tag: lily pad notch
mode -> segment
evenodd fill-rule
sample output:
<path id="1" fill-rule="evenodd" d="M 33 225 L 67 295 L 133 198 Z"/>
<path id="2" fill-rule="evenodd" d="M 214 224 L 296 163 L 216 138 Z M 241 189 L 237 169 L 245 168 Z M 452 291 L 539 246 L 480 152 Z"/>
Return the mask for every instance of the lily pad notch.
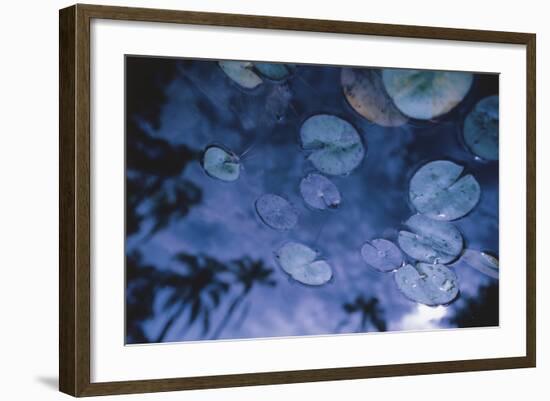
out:
<path id="1" fill-rule="evenodd" d="M 361 249 L 361 255 L 366 264 L 378 271 L 383 272 L 388 272 L 395 271 L 404 265 L 404 258 L 400 249 L 391 241 L 384 239 L 375 239 L 364 244 Z"/>
<path id="2" fill-rule="evenodd" d="M 410 217 L 404 224 L 410 231 L 403 230 L 399 232 L 398 241 L 400 248 L 408 255 L 415 260 L 422 262 L 431 263 L 447 264 L 458 258 L 462 251 L 463 247 L 463 239 L 461 233 L 452 223 L 441 221 L 433 220 L 423 215 L 417 214 Z"/>
<path id="3" fill-rule="evenodd" d="M 458 164 L 445 160 L 439 160 L 428 163 L 420 168 L 411 179 L 409 193 L 409 199 L 418 212 L 436 220 L 450 221 L 463 217 L 475 207 L 480 199 L 481 191 L 479 184 L 475 178 L 470 174 L 461 177 L 464 168 Z"/>
<path id="4" fill-rule="evenodd" d="M 275 252 L 275 257 L 280 267 L 295 280 L 303 284 L 311 286 L 319 286 L 325 284 L 331 280 L 333 276 L 332 268 L 328 262 L 320 257 L 318 252 L 306 245 L 296 242 L 287 242 Z"/>
<path id="5" fill-rule="evenodd" d="M 209 145 L 204 151 L 201 160 L 201 166 L 208 176 L 226 182 L 232 182 L 237 180 L 240 176 L 241 162 L 240 158 L 232 151 L 220 145 Z"/>
<path id="6" fill-rule="evenodd" d="M 300 192 L 302 197 L 307 205 L 315 209 L 321 210 L 332 209 L 337 209 L 341 203 L 341 195 L 335 184 L 330 180 L 322 175 L 314 173 L 310 173 L 300 181 Z"/>
<path id="7" fill-rule="evenodd" d="M 362 139 L 355 127 L 347 121 L 334 115 L 326 114 L 319 114 L 308 118 L 302 125 L 300 131 L 300 137 L 302 149 L 309 152 L 308 159 L 319 172 L 328 175 L 347 175 L 357 168 L 362 161 L 365 155 L 365 150 Z"/>

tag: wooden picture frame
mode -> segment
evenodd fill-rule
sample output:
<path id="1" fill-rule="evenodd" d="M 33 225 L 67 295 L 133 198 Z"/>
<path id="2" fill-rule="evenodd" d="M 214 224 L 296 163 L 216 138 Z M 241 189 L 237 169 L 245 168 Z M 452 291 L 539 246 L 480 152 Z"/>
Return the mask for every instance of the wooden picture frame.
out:
<path id="1" fill-rule="evenodd" d="M 60 191 L 60 213 L 59 368 L 59 387 L 62 392 L 75 396 L 86 396 L 258 385 L 352 379 L 534 367 L 536 359 L 536 296 L 535 249 L 536 243 L 535 212 L 535 123 L 536 119 L 535 68 L 536 39 L 535 34 L 352 22 L 196 12 L 85 5 L 80 4 L 60 10 L 60 88 L 60 163 L 59 167 Z M 189 24 L 195 25 L 250 28 L 382 36 L 393 37 L 526 45 L 527 99 L 526 139 L 527 143 L 527 201 L 526 320 L 526 356 L 377 366 L 336 368 L 258 373 L 91 383 L 90 284 L 90 173 L 90 20 L 101 19 Z"/>

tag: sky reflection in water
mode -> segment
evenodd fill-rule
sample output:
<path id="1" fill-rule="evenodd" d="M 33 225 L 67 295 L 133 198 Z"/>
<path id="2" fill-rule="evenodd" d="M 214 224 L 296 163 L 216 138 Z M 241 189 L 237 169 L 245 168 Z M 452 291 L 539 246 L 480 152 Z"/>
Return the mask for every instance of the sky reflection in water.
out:
<path id="1" fill-rule="evenodd" d="M 339 67 L 300 65 L 283 85 L 267 81 L 250 92 L 238 88 L 213 61 L 127 57 L 127 258 L 127 343 L 248 338 L 481 326 L 498 325 L 498 282 L 465 265 L 454 266 L 460 285 L 460 296 L 448 306 L 429 307 L 409 301 L 397 288 L 392 273 L 380 273 L 367 266 L 361 258 L 360 247 L 368 240 L 384 237 L 395 242 L 404 222 L 415 212 L 408 199 L 409 181 L 416 170 L 427 162 L 446 158 L 465 167 L 465 173 L 473 174 L 481 186 L 481 201 L 468 215 L 454 222 L 464 236 L 465 247 L 498 253 L 498 162 L 477 161 L 460 140 L 464 117 L 481 98 L 498 93 L 498 75 L 476 75 L 469 94 L 455 109 L 435 122 L 414 120 L 399 128 L 385 128 L 369 122 L 351 109 L 342 92 Z M 300 195 L 300 180 L 315 170 L 300 147 L 299 128 L 308 117 L 321 113 L 333 114 L 350 122 L 362 137 L 366 152 L 363 162 L 348 176 L 330 177 L 343 196 L 338 210 L 314 210 L 307 207 Z M 248 287 L 223 268 L 213 275 L 228 283 L 226 288 L 204 287 L 220 294 L 203 296 L 202 308 L 190 301 L 201 285 L 178 279 L 192 259 L 197 266 L 207 263 L 204 255 L 227 267 L 236 261 L 256 261 L 271 272 L 268 283 Z M 290 279 L 275 262 L 274 252 L 287 241 L 301 242 L 318 249 L 333 268 L 333 280 L 321 287 L 308 287 Z M 207 177 L 200 164 L 200 153 L 211 144 L 221 144 L 238 154 L 248 151 L 243 158 L 239 180 L 229 183 Z M 268 192 L 286 197 L 299 213 L 298 225 L 290 231 L 276 231 L 263 224 L 253 208 L 257 198 Z M 175 254 L 188 254 L 187 262 L 177 261 Z M 156 168 L 147 168 L 152 159 Z"/>

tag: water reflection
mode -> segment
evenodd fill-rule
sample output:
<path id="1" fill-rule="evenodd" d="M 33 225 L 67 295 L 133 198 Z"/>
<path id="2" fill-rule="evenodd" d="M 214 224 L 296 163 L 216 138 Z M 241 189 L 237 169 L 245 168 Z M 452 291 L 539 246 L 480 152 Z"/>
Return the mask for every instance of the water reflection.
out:
<path id="1" fill-rule="evenodd" d="M 392 273 L 380 273 L 366 266 L 359 252 L 366 240 L 382 237 L 395 240 L 403 224 L 414 212 L 407 198 L 409 181 L 415 170 L 429 160 L 446 159 L 458 163 L 477 178 L 482 190 L 480 203 L 467 216 L 455 222 L 470 248 L 498 252 L 498 162 L 477 162 L 460 141 L 461 125 L 465 115 L 479 99 L 498 92 L 498 76 L 477 74 L 472 90 L 459 106 L 438 122 L 412 122 L 397 128 L 384 128 L 368 122 L 350 107 L 342 93 L 339 67 L 297 66 L 284 86 L 267 81 L 251 93 L 238 89 L 221 71 L 215 62 L 152 58 L 127 57 L 126 192 L 126 252 L 127 256 L 126 343 L 242 338 L 486 326 L 498 324 L 498 281 L 464 265 L 455 268 L 460 285 L 460 297 L 449 306 L 432 308 L 409 301 L 397 290 Z M 359 167 L 348 176 L 331 178 L 343 197 L 337 210 L 311 210 L 300 197 L 299 182 L 314 170 L 300 149 L 298 130 L 306 118 L 318 113 L 330 113 L 349 120 L 363 138 L 367 155 Z M 314 289 L 294 282 L 278 267 L 272 253 L 287 241 L 298 241 L 320 250 L 333 268 L 334 277 L 329 284 Z M 277 231 L 265 226 L 254 211 L 254 201 L 265 192 L 283 195 L 298 212 L 298 225 L 291 231 Z M 243 171 L 236 182 L 222 182 L 207 176 L 199 163 L 203 150 L 216 142 L 242 155 Z"/>

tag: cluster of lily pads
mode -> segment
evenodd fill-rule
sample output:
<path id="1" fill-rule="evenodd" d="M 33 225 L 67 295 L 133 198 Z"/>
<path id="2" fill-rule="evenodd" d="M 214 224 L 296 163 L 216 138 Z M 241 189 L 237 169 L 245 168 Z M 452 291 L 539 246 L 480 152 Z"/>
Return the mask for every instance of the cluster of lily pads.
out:
<path id="1" fill-rule="evenodd" d="M 414 175 L 410 182 L 409 200 L 418 213 L 410 217 L 404 224 L 406 229 L 398 232 L 398 246 L 388 240 L 382 239 L 367 242 L 361 249 L 362 257 L 367 264 L 382 272 L 393 272 L 397 286 L 402 293 L 411 300 L 431 306 L 448 304 L 458 296 L 459 290 L 458 278 L 449 264 L 457 259 L 463 251 L 464 242 L 461 233 L 450 221 L 458 219 L 466 215 L 477 205 L 481 193 L 480 186 L 472 175 L 461 176 L 464 168 L 450 161 L 441 160 L 431 162 L 421 167 Z M 485 254 L 470 250 L 471 263 L 474 268 L 483 260 Z M 407 263 L 403 251 L 412 262 Z M 494 264 L 496 270 L 498 265 Z"/>
<path id="2" fill-rule="evenodd" d="M 387 239 L 379 238 L 366 242 L 360 250 L 363 260 L 371 267 L 381 272 L 392 272 L 399 290 L 410 300 L 428 305 L 448 304 L 456 298 L 459 292 L 458 279 L 450 264 L 459 259 L 491 277 L 498 277 L 498 260 L 487 253 L 465 249 L 461 232 L 450 222 L 466 216 L 479 202 L 481 190 L 477 180 L 470 174 L 465 174 L 462 166 L 448 160 L 438 160 L 427 163 L 416 172 L 410 181 L 409 200 L 417 213 L 404 222 L 406 229 L 399 232 L 397 244 Z M 473 74 L 462 72 L 428 71 L 389 69 L 383 70 L 342 68 L 341 81 L 343 93 L 349 104 L 357 113 L 372 123 L 387 127 L 398 127 L 412 120 L 434 120 L 448 113 L 465 98 L 474 80 Z M 316 171 L 305 175 L 299 183 L 299 193 L 308 207 L 318 210 L 337 209 L 342 201 L 341 193 L 329 177 L 349 175 L 360 165 L 366 154 L 366 143 L 354 126 L 343 118 L 328 114 L 316 114 L 306 119 L 300 127 L 299 136 L 301 148 Z M 498 160 L 498 96 L 491 96 L 480 101 L 466 117 L 463 126 L 463 143 L 477 159 Z M 287 242 L 274 252 L 277 261 L 284 272 L 300 283 L 313 286 L 324 285 L 332 279 L 333 271 L 329 262 L 321 257 L 322 253 L 305 244 L 297 242 Z M 290 78 L 296 67 L 284 64 L 232 61 L 219 61 L 220 68 L 236 85 L 245 90 L 253 90 L 265 81 L 281 82 Z M 283 195 L 267 193 L 255 200 L 255 211 L 265 225 L 275 230 L 288 231 L 298 225 L 299 213 Z M 227 182 L 239 180 L 242 158 L 224 145 L 208 145 L 203 152 L 202 167 L 210 177 Z"/>
<path id="3" fill-rule="evenodd" d="M 300 193 L 305 203 L 312 209 L 320 210 L 337 209 L 342 201 L 339 189 L 327 176 L 345 176 L 358 167 L 365 155 L 365 149 L 359 133 L 350 123 L 336 116 L 325 114 L 318 114 L 307 119 L 302 125 L 300 131 L 301 148 L 308 153 L 308 160 L 318 172 L 306 174 L 301 180 L 299 186 Z M 332 268 L 327 261 L 319 258 L 320 253 L 307 245 L 295 242 L 288 242 L 275 252 L 276 259 L 283 270 L 298 282 L 308 285 L 323 285 L 332 279 Z M 262 222 L 272 229 L 284 231 L 293 229 L 298 223 L 298 212 L 284 196 L 268 193 L 256 198 L 255 209 Z M 219 145 L 211 145 L 206 148 L 203 157 L 202 165 L 208 175 L 223 181 L 234 181 L 239 178 L 240 158 L 233 152 Z"/>

